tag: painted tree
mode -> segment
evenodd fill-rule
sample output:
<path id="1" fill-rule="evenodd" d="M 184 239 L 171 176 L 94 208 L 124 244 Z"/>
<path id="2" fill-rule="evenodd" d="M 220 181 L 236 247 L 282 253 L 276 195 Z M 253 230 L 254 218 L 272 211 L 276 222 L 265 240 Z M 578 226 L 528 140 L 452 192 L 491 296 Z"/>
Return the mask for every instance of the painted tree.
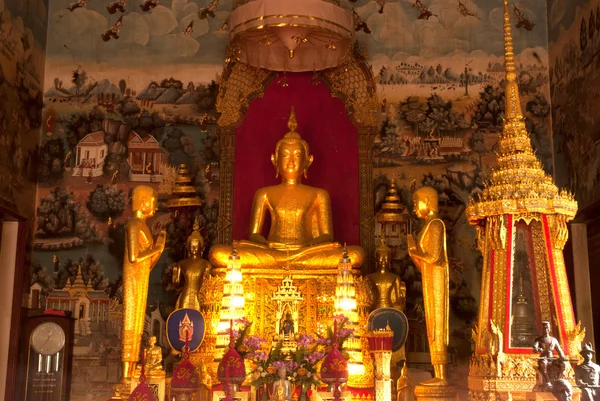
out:
<path id="1" fill-rule="evenodd" d="M 426 121 L 427 116 L 427 112 L 429 108 L 427 104 L 421 103 L 419 99 L 415 96 L 411 96 L 404 102 L 400 104 L 397 110 L 397 118 L 398 118 L 411 124 L 415 126 L 415 133 L 419 136 L 421 133 L 421 124 Z"/>
<path id="2" fill-rule="evenodd" d="M 72 283 L 76 278 L 78 273 L 79 268 L 81 268 L 81 272 L 84 283 L 96 290 L 105 290 L 109 285 L 109 280 L 104 274 L 104 268 L 99 261 L 96 260 L 93 255 L 89 254 L 84 258 L 80 258 L 76 260 L 68 259 L 59 271 L 55 279 L 56 288 L 64 288 L 68 283 Z"/>
<path id="3" fill-rule="evenodd" d="M 486 85 L 483 91 L 480 92 L 476 107 L 475 107 L 472 119 L 478 126 L 484 128 L 493 127 L 497 129 L 501 129 L 502 122 L 502 118 L 504 115 L 505 97 L 504 84 L 503 82 L 498 86 Z"/>
<path id="4" fill-rule="evenodd" d="M 476 130 L 472 135 L 468 142 L 469 146 L 472 150 L 472 151 L 476 153 L 478 157 L 478 165 L 480 169 L 483 165 L 482 160 L 483 156 L 489 152 L 485 145 L 485 137 L 483 133 L 478 130 Z"/>
<path id="5" fill-rule="evenodd" d="M 63 140 L 59 138 L 46 140 L 41 147 L 37 147 L 34 156 L 35 161 L 34 163 L 37 168 L 37 179 L 39 183 L 50 185 L 54 185 L 60 181 L 63 177 L 65 165 L 65 153 Z"/>
<path id="6" fill-rule="evenodd" d="M 106 221 L 109 217 L 113 219 L 121 216 L 127 204 L 127 197 L 124 191 L 112 185 L 97 185 L 97 187 L 90 193 L 86 203 L 86 206 L 90 213 L 100 220 Z"/>
<path id="7" fill-rule="evenodd" d="M 453 105 L 452 101 L 446 101 L 436 93 L 433 93 L 427 100 L 427 104 L 429 108 L 427 112 L 427 119 L 431 121 L 431 125 L 436 128 L 439 134 L 448 135 L 455 135 L 459 131 L 465 130 L 469 128 L 468 124 L 465 120 L 463 115 L 458 113 L 453 110 Z"/>
<path id="8" fill-rule="evenodd" d="M 85 241 L 97 241 L 101 238 L 94 224 L 90 223 L 90 216 L 75 200 L 73 193 L 63 188 L 58 187 L 53 190 L 45 197 L 41 199 L 37 209 L 38 225 L 38 230 L 37 235 L 51 238 L 58 237 L 75 236 Z"/>
<path id="9" fill-rule="evenodd" d="M 55 286 L 54 281 L 44 266 L 39 263 L 32 263 L 30 270 L 30 280 L 29 285 L 30 287 L 36 283 L 38 283 L 41 287 L 41 293 L 44 298 L 46 296 L 54 290 Z"/>
<path id="10" fill-rule="evenodd" d="M 122 78 L 119 82 L 119 87 L 122 96 L 124 95 L 127 88 L 127 82 L 123 79 Z"/>
<path id="11" fill-rule="evenodd" d="M 582 16 L 582 18 L 580 28 L 580 48 L 582 52 L 586 49 L 588 38 L 587 40 L 588 34 L 586 24 L 585 17 Z"/>

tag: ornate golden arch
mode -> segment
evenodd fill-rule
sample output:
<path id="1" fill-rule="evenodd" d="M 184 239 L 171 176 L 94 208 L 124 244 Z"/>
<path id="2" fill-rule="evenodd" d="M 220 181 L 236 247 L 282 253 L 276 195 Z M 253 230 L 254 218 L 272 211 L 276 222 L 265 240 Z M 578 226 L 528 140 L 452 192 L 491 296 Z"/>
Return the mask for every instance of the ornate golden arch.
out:
<path id="1" fill-rule="evenodd" d="M 350 120 L 358 130 L 359 172 L 359 189 L 360 243 L 369 257 L 373 254 L 374 240 L 374 232 L 373 173 L 372 146 L 377 130 L 377 120 L 376 115 L 379 105 L 376 93 L 376 83 L 370 66 L 362 55 L 357 51 L 342 65 L 334 69 L 322 71 L 316 74 L 320 82 L 327 86 L 332 96 L 343 101 Z M 231 62 L 225 66 L 217 100 L 217 111 L 221 114 L 216 126 L 220 139 L 221 152 L 220 167 L 220 198 L 217 243 L 228 244 L 232 242 L 233 215 L 233 188 L 235 145 L 235 131 L 243 122 L 249 106 L 254 99 L 263 97 L 265 88 L 281 73 L 256 68 L 239 62 Z M 364 267 L 368 269 L 367 262 Z"/>

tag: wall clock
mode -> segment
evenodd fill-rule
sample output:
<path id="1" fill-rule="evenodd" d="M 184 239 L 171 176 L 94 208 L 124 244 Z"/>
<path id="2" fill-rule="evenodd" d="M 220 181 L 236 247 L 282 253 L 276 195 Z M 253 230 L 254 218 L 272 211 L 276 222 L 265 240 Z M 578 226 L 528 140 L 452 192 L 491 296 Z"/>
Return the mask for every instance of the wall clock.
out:
<path id="1" fill-rule="evenodd" d="M 29 401 L 68 401 L 70 389 L 72 357 L 74 322 L 69 312 L 59 311 L 47 311 L 43 313 L 39 311 L 29 310 L 20 346 L 21 350 L 20 364 L 23 370 L 20 375 L 23 384 L 22 388 L 24 392 L 22 399 Z"/>

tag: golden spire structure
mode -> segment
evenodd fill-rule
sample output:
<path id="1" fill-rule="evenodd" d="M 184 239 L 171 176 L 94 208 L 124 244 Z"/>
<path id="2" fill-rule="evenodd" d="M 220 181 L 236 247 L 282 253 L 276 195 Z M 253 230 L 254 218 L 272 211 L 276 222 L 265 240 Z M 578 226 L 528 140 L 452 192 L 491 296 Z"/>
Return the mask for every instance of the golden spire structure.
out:
<path id="1" fill-rule="evenodd" d="M 497 165 L 491 174 L 491 178 L 476 202 L 472 199 L 466 213 L 470 223 L 475 224 L 482 219 L 492 216 L 527 212 L 564 215 L 570 221 L 577 213 L 577 203 L 572 195 L 566 191 L 559 191 L 552 178 L 544 172 L 541 163 L 532 150 L 530 136 L 526 129 L 521 107 L 516 72 L 510 17 L 508 9 L 508 1 L 504 0 L 505 77 L 505 116 L 498 144 Z"/>
<path id="2" fill-rule="evenodd" d="M 520 103 L 508 1 L 504 0 L 505 82 L 505 116 L 498 143 L 497 164 L 479 196 L 472 197 L 466 211 L 469 222 L 477 228 L 478 247 L 483 257 L 481 292 L 477 324 L 473 330 L 474 349 L 469 372 L 469 400 L 493 400 L 504 399 L 508 396 L 525 398 L 525 393 L 532 391 L 536 382 L 536 371 L 531 363 L 531 346 L 528 342 L 531 335 L 541 334 L 542 322 L 550 319 L 553 333 L 569 357 L 576 357 L 583 332 L 575 321 L 564 261 L 563 250 L 568 237 L 567 223 L 577 213 L 577 203 L 571 193 L 558 189 L 551 176 L 546 174 L 532 149 L 530 136 L 527 131 Z M 524 270 L 529 272 L 527 284 L 523 280 Z M 517 258 L 517 251 L 522 251 L 527 254 Z"/>

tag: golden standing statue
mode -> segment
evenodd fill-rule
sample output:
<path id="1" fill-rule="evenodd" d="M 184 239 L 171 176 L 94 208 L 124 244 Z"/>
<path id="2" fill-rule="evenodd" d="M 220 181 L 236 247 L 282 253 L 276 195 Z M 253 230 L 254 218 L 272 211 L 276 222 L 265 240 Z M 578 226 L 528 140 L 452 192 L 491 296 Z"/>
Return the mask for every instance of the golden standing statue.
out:
<path id="1" fill-rule="evenodd" d="M 131 379 L 139 358 L 148 290 L 150 272 L 159 259 L 164 249 L 166 237 L 166 232 L 162 231 L 154 244 L 150 228 L 146 224 L 146 218 L 154 215 L 157 208 L 157 193 L 153 188 L 146 186 L 138 186 L 133 190 L 132 201 L 133 214 L 126 226 L 126 239 L 123 269 L 123 316 L 122 339 L 122 384 Z"/>
<path id="2" fill-rule="evenodd" d="M 446 250 L 446 239 L 445 226 L 438 213 L 438 195 L 435 189 L 428 187 L 422 187 L 414 193 L 413 200 L 415 213 L 424 223 L 416 241 L 412 235 L 408 234 L 408 252 L 422 275 L 422 283 L 426 324 L 432 364 L 434 368 L 435 377 L 422 383 L 422 385 L 447 385 L 446 367 L 448 360 L 447 348 L 449 341 L 449 265 Z"/>
<path id="3" fill-rule="evenodd" d="M 182 274 L 184 277 L 184 284 L 183 289 L 177 300 L 175 309 L 187 308 L 200 310 L 200 303 L 198 297 L 201 288 L 205 277 L 210 274 L 212 266 L 209 262 L 200 257 L 204 250 L 204 240 L 199 231 L 199 226 L 197 220 L 194 225 L 192 234 L 188 237 L 186 245 L 188 258 L 178 263 L 173 270 L 173 283 L 180 283 Z"/>
<path id="4" fill-rule="evenodd" d="M 251 216 L 249 241 L 236 242 L 236 248 L 244 268 L 270 269 L 289 265 L 293 268 L 310 269 L 336 269 L 343 252 L 341 245 L 333 240 L 333 227 L 329 193 L 325 190 L 301 184 L 301 175 L 307 176 L 307 170 L 314 160 L 310 153 L 308 143 L 296 132 L 297 124 L 293 107 L 288 123 L 289 132 L 276 144 L 275 152 L 271 157 L 277 176 L 281 175 L 283 181 L 278 185 L 259 189 L 255 194 Z M 225 268 L 232 249 L 232 246 L 216 245 L 210 249 L 209 259 L 216 268 Z M 364 250 L 357 246 L 349 246 L 348 251 L 353 267 L 360 267 L 364 259 Z M 271 222 L 268 238 L 261 235 L 267 213 L 269 213 Z"/>
<path id="5" fill-rule="evenodd" d="M 397 309 L 403 311 L 405 306 L 406 296 L 406 285 L 401 280 L 399 276 L 390 272 L 391 254 L 391 250 L 387 245 L 382 235 L 380 244 L 375 251 L 377 272 L 368 275 L 369 279 L 375 287 L 375 301 L 373 305 L 373 309 L 384 308 L 388 307 Z"/>

